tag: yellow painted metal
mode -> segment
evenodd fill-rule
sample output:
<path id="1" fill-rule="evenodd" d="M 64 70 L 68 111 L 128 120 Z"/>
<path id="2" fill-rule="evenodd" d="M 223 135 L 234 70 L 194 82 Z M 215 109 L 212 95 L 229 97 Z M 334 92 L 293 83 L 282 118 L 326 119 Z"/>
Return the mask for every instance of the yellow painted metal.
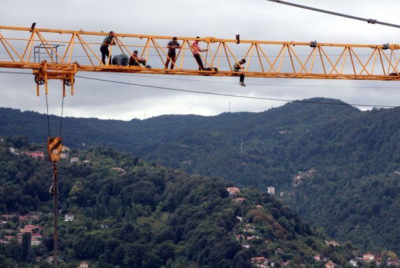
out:
<path id="1" fill-rule="evenodd" d="M 284 43 L 283 48 L 281 55 L 282 54 L 280 57 L 280 61 L 278 69 L 278 73 L 280 73 L 282 68 L 283 62 L 285 55 L 285 53 L 287 49 L 287 44 L 285 44 Z"/>
<path id="2" fill-rule="evenodd" d="M 262 59 L 257 43 L 256 45 L 256 50 L 259 61 L 262 71 L 262 72 L 266 72 L 265 71 L 262 61 Z M 242 66 L 241 69 L 243 69 Z"/>
<path id="3" fill-rule="evenodd" d="M 187 43 L 185 39 L 181 47 L 181 48 L 178 53 L 176 59 L 177 62 L 178 60 L 178 59 L 181 53 L 182 53 L 180 64 L 178 68 L 180 70 L 182 70 L 184 58 L 185 56 L 185 51 L 187 50 L 185 50 Z"/>
<path id="4" fill-rule="evenodd" d="M 64 62 L 64 60 L 69 50 L 73 44 L 75 39 L 75 35 L 74 33 L 71 37 L 70 42 L 69 42 L 67 47 L 62 58 L 61 57 L 61 62 Z"/>
<path id="5" fill-rule="evenodd" d="M 68 62 L 71 62 L 74 49 L 75 45 L 75 42 L 73 42 L 70 49 L 68 60 Z M 75 37 L 78 35 L 74 34 L 72 36 L 73 40 L 75 40 Z"/>
<path id="6" fill-rule="evenodd" d="M 32 34 L 31 38 L 28 44 L 27 43 L 27 48 L 29 45 L 29 50 L 27 58 L 27 62 L 29 62 L 31 57 L 31 54 L 34 43 L 34 38 L 36 31 L 33 31 Z"/>
<path id="7" fill-rule="evenodd" d="M 237 76 L 231 65 L 243 58 L 247 60 L 246 65 L 242 67 L 242 73 L 247 77 L 270 78 L 323 79 L 365 80 L 388 81 L 400 81 L 399 68 L 400 58 L 397 52 L 400 48 L 398 44 L 382 45 L 319 43 L 315 46 L 311 46 L 309 42 L 290 42 L 251 40 L 241 40 L 238 45 L 236 39 L 224 39 L 212 37 L 199 38 L 189 37 L 177 37 L 182 44 L 181 48 L 177 52 L 175 69 L 165 69 L 165 61 L 168 57 L 166 44 L 173 36 L 159 36 L 115 33 L 115 45 L 110 45 L 110 55 L 120 52 L 130 57 L 134 50 L 142 49 L 140 53 L 153 68 L 145 68 L 141 66 L 116 66 L 111 64 L 111 58 L 107 59 L 106 65 L 102 65 L 99 50 L 103 36 L 108 36 L 108 31 L 102 32 L 60 30 L 35 28 L 32 32 L 31 28 L 0 26 L 0 53 L 7 55 L 6 59 L 0 58 L 0 68 L 7 68 L 30 69 L 44 82 L 47 95 L 49 79 L 58 79 L 71 86 L 71 94 L 74 94 L 74 78 L 77 72 L 90 72 L 131 73 L 206 76 Z M 191 43 L 196 40 L 206 42 L 207 53 L 200 54 L 205 66 L 211 68 L 217 67 L 219 71 L 199 71 L 192 54 Z M 30 58 L 34 46 L 39 44 L 43 45 L 48 57 L 48 62 L 32 62 Z M 56 51 L 52 45 L 59 44 L 65 45 Z M 338 56 L 328 55 L 331 51 L 335 51 Z M 26 32 L 27 38 L 21 38 L 22 33 Z M 382 68 L 376 68 L 378 63 Z M 65 90 L 63 85 L 63 95 L 65 95 Z M 37 95 L 39 90 L 37 86 Z"/>
<path id="8" fill-rule="evenodd" d="M 382 68 L 384 75 L 386 75 L 385 68 L 384 63 L 383 65 L 382 51 L 379 49 L 378 49 L 380 60 L 382 67 Z"/>
<path id="9" fill-rule="evenodd" d="M 84 42 L 80 37 L 78 34 L 77 36 L 80 41 L 82 47 L 84 51 L 92 65 L 94 65 L 93 61 L 92 60 L 90 55 L 85 47 Z"/>
<path id="10" fill-rule="evenodd" d="M 326 53 L 324 49 L 322 48 L 324 47 L 319 47 L 319 51 L 323 51 L 322 52 L 327 59 L 328 59 L 328 61 L 330 64 L 332 68 L 332 72 L 331 73 L 334 71 L 336 71 L 337 74 L 338 72 L 336 68 L 336 64 L 335 66 L 329 57 Z"/>
<path id="11" fill-rule="evenodd" d="M 20 55 L 18 53 L 10 44 L 7 39 L 4 38 L 1 34 L 0 32 L 0 40 L 7 51 L 7 52 L 9 51 L 7 47 L 10 47 L 13 51 L 18 57 L 20 60 L 21 62 L 22 60 L 22 59 Z M 9 54 L 11 58 L 13 58 L 10 52 Z"/>
<path id="12" fill-rule="evenodd" d="M 1 32 L 0 34 L 0 41 L 6 50 L 9 56 L 13 62 L 15 62 L 14 58 L 10 52 L 4 40 L 3 42 L 3 38 L 4 39 L 1 35 Z"/>
<path id="13" fill-rule="evenodd" d="M 47 141 L 47 149 L 49 157 L 51 162 L 56 162 L 60 161 L 61 157 L 62 149 L 62 138 L 60 137 L 49 137 Z"/>
<path id="14" fill-rule="evenodd" d="M 325 76 L 327 74 L 324 60 L 323 59 L 320 46 L 318 46 L 318 50 L 320 57 L 322 65 L 324 72 Z"/>

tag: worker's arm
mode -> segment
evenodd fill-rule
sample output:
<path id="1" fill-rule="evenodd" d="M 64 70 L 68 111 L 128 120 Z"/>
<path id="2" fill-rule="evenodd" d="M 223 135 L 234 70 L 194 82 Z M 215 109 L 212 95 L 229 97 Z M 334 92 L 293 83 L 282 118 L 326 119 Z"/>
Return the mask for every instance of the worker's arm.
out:
<path id="1" fill-rule="evenodd" d="M 180 43 L 173 43 L 171 46 L 170 43 L 169 44 L 168 42 L 167 47 L 172 49 L 181 48 L 179 44 Z"/>

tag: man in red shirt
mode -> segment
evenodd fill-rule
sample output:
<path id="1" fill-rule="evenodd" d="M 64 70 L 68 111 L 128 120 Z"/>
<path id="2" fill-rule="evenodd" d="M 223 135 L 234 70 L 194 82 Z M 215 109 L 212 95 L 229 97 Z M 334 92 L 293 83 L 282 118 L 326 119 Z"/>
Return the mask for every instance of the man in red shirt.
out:
<path id="1" fill-rule="evenodd" d="M 191 49 L 194 57 L 199 66 L 199 70 L 205 70 L 200 54 L 200 52 L 205 52 L 209 50 L 207 49 L 201 49 L 199 46 L 199 40 L 195 40 L 191 46 Z M 200 39 L 200 37 L 195 37 L 198 39 Z"/>

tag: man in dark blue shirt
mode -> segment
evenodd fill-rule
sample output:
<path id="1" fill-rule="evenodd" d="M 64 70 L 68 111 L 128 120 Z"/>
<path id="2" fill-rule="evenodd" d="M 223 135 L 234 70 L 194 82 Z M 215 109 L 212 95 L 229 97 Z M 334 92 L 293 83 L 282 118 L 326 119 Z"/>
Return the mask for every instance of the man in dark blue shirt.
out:
<path id="1" fill-rule="evenodd" d="M 165 69 L 169 69 L 168 68 L 170 61 L 172 61 L 171 64 L 170 69 L 174 69 L 175 65 L 176 57 L 176 49 L 180 49 L 181 48 L 180 45 L 177 40 L 177 37 L 172 37 L 174 38 L 170 41 L 169 41 L 167 46 L 168 48 L 168 55 L 165 66 Z"/>

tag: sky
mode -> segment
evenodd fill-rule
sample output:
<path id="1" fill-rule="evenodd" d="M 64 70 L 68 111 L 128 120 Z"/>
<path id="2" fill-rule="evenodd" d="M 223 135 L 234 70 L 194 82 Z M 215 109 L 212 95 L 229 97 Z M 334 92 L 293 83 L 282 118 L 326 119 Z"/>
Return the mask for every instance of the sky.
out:
<path id="1" fill-rule="evenodd" d="M 95 31 L 113 31 L 125 33 L 170 36 L 210 36 L 229 39 L 234 39 L 236 34 L 240 34 L 242 39 L 277 41 L 290 41 L 309 42 L 314 39 L 325 43 L 400 44 L 399 29 L 371 24 L 300 9 L 262 0 L 203 0 L 199 1 L 177 0 L 116 0 L 112 1 L 96 0 L 73 0 L 65 1 L 43 0 L 2 0 L 0 12 L 0 25 L 9 26 L 29 27 L 35 21 L 38 28 Z M 166 114 L 194 114 L 206 116 L 213 116 L 225 112 L 259 112 L 283 105 L 284 101 L 255 100 L 194 94 L 108 83 L 77 78 L 75 86 L 75 95 L 65 98 L 64 115 L 74 117 L 94 117 L 104 119 L 130 120 L 134 118 L 143 119 Z M 78 73 L 89 77 L 181 89 L 289 100 L 297 100 L 318 97 L 339 99 L 348 103 L 400 106 L 399 82 L 317 80 L 246 78 L 247 87 L 240 87 L 236 77 L 219 77 L 140 75 L 102 74 Z M 338 0 L 334 1 L 308 0 L 290 0 L 295 3 L 396 24 L 400 24 L 398 13 L 400 9 L 400 0 L 386 0 L 384 5 L 378 4 L 376 0 Z M 36 86 L 31 75 L 21 75 L 0 73 L 0 106 L 46 113 L 46 100 L 44 96 L 36 97 Z M 49 110 L 51 114 L 60 115 L 61 109 L 61 83 L 57 81 L 50 81 Z M 0 46 L 0 58 L 5 56 L 6 52 Z M 27 71 L 5 69 L 1 71 Z"/>

